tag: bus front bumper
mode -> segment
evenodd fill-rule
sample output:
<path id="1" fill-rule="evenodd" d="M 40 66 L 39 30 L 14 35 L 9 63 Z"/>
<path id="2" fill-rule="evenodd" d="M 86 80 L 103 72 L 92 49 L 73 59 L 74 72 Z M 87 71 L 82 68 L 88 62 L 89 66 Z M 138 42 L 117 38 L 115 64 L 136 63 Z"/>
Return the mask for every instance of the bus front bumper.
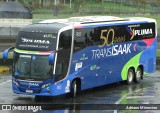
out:
<path id="1" fill-rule="evenodd" d="M 23 90 L 19 90 L 22 88 L 19 88 L 16 84 L 12 82 L 12 88 L 14 93 L 19 94 L 27 95 L 40 96 L 56 96 L 68 93 L 70 92 L 70 87 L 67 86 L 66 88 L 66 84 L 57 84 L 55 85 L 53 84 L 49 86 L 42 89 L 38 92 L 33 89 L 31 90 L 32 89 L 28 90 L 26 89 L 22 91 Z"/>

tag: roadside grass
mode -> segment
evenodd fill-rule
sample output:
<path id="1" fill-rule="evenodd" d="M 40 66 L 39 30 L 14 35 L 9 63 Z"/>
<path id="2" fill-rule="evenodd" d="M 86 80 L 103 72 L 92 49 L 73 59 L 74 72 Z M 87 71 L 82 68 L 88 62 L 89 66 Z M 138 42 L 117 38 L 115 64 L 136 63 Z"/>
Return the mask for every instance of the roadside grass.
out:
<path id="1" fill-rule="evenodd" d="M 154 15 L 150 15 L 148 12 L 154 13 L 155 11 L 160 10 L 160 8 L 156 7 L 158 8 L 152 7 L 148 8 L 143 6 L 133 5 L 128 5 L 125 3 L 120 4 L 122 3 L 104 2 L 95 2 L 88 0 L 90 1 L 85 1 L 84 5 L 80 8 L 78 13 L 76 12 L 75 11 L 74 7 L 75 7 L 73 3 L 71 8 L 70 9 L 70 4 L 63 4 L 60 9 L 59 7 L 58 14 L 58 16 L 54 16 L 54 9 L 51 7 L 47 9 L 48 8 L 45 8 L 33 9 L 33 23 L 36 23 L 43 20 L 48 19 L 66 18 L 76 16 L 81 16 L 94 15 L 95 12 L 99 12 L 98 16 L 99 15 L 106 15 L 122 17 L 126 17 L 131 16 L 135 17 L 139 16 L 140 17 L 144 17 L 153 18 L 157 20 L 158 26 L 160 26 L 160 14 Z M 137 14 L 135 15 L 131 15 L 131 12 L 137 12 Z M 114 15 L 112 12 L 118 12 L 119 10 L 119 14 Z M 123 13 L 126 12 L 126 14 Z M 107 12 L 109 13 L 104 13 Z M 41 13 L 42 12 L 44 13 Z M 89 13 L 86 13 L 87 12 Z"/>
<path id="2" fill-rule="evenodd" d="M 83 12 L 74 13 L 72 10 L 70 13 L 67 13 L 67 12 L 63 10 L 59 12 L 58 16 L 56 16 L 54 15 L 52 10 L 48 9 L 49 10 L 43 9 L 35 9 L 37 10 L 33 10 L 33 12 L 38 12 L 36 11 L 40 12 L 44 12 L 42 13 L 33 13 L 33 19 L 32 23 L 36 23 L 39 22 L 43 20 L 50 19 L 55 19 L 66 18 L 78 16 L 91 16 L 96 15 L 98 14 L 88 13 L 84 13 L 83 15 Z M 143 17 L 152 18 L 156 20 L 157 21 L 157 25 L 158 25 L 160 29 L 160 14 L 154 15 L 140 13 L 136 15 L 134 14 L 130 14 L 128 10 L 128 13 L 124 14 L 118 13 L 120 14 L 115 14 L 109 13 L 109 14 L 104 12 L 103 15 L 101 12 L 99 15 L 107 16 L 111 16 L 126 17 Z"/>
<path id="3" fill-rule="evenodd" d="M 88 0 L 86 1 L 85 2 L 80 4 L 81 5 L 79 9 L 81 11 L 88 11 L 92 12 L 103 11 L 101 12 L 106 11 L 104 12 L 108 11 L 113 12 L 111 11 L 127 12 L 125 11 L 130 12 L 152 12 L 154 13 L 156 9 L 160 9 L 160 8 L 151 6 L 149 7 L 148 5 L 148 7 L 137 5 L 135 4 L 134 6 L 133 4 L 131 5 L 128 4 L 123 2 L 124 3 L 119 3 L 107 2 L 103 1 L 101 2 L 97 2 Z M 75 12 L 75 9 L 78 9 L 76 8 L 75 7 L 79 6 L 76 4 L 72 3 L 72 5 L 68 3 L 69 4 L 62 4 L 60 5 L 58 10 L 61 12 Z M 54 10 L 54 8 L 55 7 L 51 6 L 47 8 L 45 8 L 33 9 L 33 12 L 46 12 L 50 11 L 50 12 Z"/>
<path id="4" fill-rule="evenodd" d="M 157 50 L 157 56 L 156 54 L 157 58 L 160 58 L 160 50 Z"/>
<path id="5" fill-rule="evenodd" d="M 9 53 L 8 55 L 8 59 L 13 59 L 13 53 Z M 3 59 L 3 56 L 1 52 L 0 55 L 0 59 Z"/>
<path id="6" fill-rule="evenodd" d="M 9 67 L 6 66 L 0 66 L 0 69 L 5 69 Z"/>

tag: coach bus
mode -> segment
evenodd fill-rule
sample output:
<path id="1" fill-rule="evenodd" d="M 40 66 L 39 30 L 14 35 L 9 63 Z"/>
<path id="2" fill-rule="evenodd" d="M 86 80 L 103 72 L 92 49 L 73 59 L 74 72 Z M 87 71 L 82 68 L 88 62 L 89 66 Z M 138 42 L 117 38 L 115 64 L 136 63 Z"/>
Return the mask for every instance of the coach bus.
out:
<path id="1" fill-rule="evenodd" d="M 144 75 L 155 72 L 156 68 L 156 55 L 157 33 L 157 25 L 154 19 L 139 17 L 133 17 L 123 18 L 108 16 L 86 16 L 82 17 L 73 17 L 66 19 L 48 20 L 23 27 L 19 32 L 15 46 L 7 49 L 3 52 L 3 59 L 7 61 L 8 52 L 13 49 L 13 58 L 12 81 L 13 92 L 17 94 L 22 94 L 33 95 L 37 97 L 44 96 L 55 96 L 63 94 L 71 94 L 72 97 L 76 97 L 79 92 L 83 90 L 121 81 L 126 81 L 126 83 L 130 84 L 134 82 L 138 83 L 142 79 Z"/>

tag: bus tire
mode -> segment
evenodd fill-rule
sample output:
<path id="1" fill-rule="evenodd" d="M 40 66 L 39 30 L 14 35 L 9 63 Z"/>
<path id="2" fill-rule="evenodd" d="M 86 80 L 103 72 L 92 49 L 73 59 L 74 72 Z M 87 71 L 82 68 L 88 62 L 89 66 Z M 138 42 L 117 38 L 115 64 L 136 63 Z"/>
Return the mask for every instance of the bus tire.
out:
<path id="1" fill-rule="evenodd" d="M 40 96 L 35 96 L 34 100 L 38 102 L 41 101 L 42 97 Z"/>
<path id="2" fill-rule="evenodd" d="M 134 80 L 136 83 L 139 83 L 141 78 L 142 78 L 142 69 L 138 67 L 138 68 L 135 75 Z"/>
<path id="3" fill-rule="evenodd" d="M 78 93 L 78 85 L 76 80 L 74 80 L 71 87 L 71 97 L 76 98 Z"/>
<path id="4" fill-rule="evenodd" d="M 134 70 L 130 68 L 128 71 L 127 78 L 127 84 L 129 85 L 133 83 L 134 77 Z"/>

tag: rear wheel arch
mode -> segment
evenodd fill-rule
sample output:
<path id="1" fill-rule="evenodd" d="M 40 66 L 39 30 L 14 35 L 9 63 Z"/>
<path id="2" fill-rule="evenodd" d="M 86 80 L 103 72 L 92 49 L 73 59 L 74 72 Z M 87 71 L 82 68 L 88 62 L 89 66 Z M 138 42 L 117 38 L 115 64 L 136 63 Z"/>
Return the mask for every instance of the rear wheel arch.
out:
<path id="1" fill-rule="evenodd" d="M 132 69 L 134 72 L 135 74 L 135 67 L 131 66 L 133 67 L 131 67 L 127 70 Z"/>
<path id="2" fill-rule="evenodd" d="M 78 89 L 81 90 L 81 79 L 80 78 L 76 78 L 72 80 L 71 87 L 73 83 L 75 80 L 78 86 Z"/>

